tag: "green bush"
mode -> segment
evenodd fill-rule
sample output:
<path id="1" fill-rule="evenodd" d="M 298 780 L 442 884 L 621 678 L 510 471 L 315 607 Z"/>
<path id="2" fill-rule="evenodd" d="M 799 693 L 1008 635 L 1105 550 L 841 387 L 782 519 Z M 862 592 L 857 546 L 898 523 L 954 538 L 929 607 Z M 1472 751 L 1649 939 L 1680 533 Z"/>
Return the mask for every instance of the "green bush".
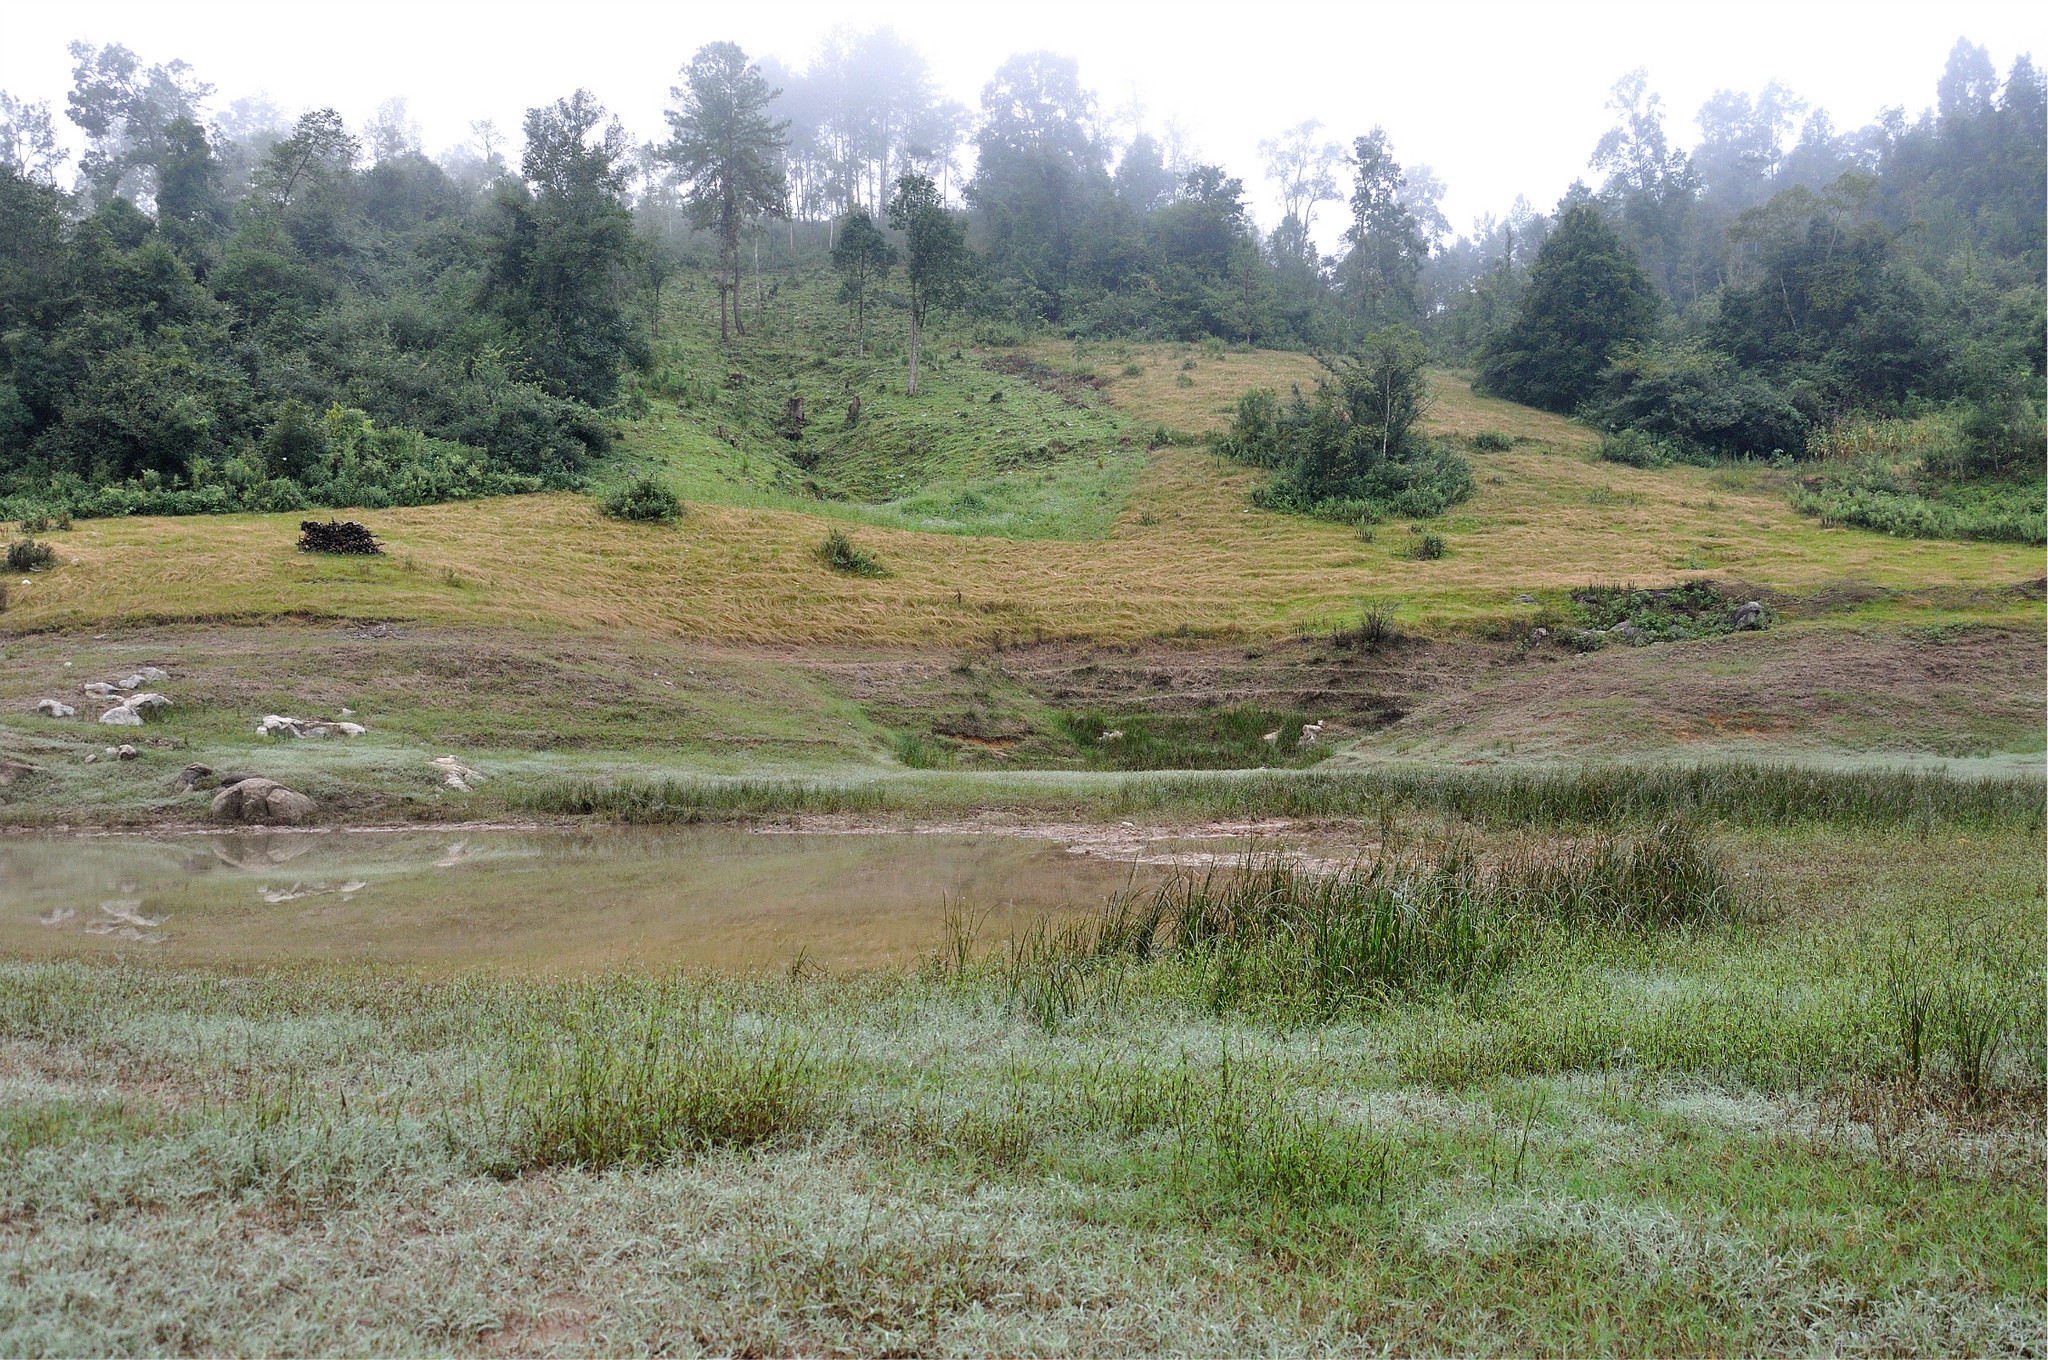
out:
<path id="1" fill-rule="evenodd" d="M 1468 442 L 1475 451 L 1486 452 L 1504 452 L 1512 449 L 1515 443 L 1511 437 L 1501 433 L 1488 431 L 1472 435 Z"/>
<path id="2" fill-rule="evenodd" d="M 38 571 L 47 569 L 55 564 L 54 548 L 46 543 L 41 543 L 30 537 L 25 537 L 19 541 L 9 544 L 6 551 L 6 562 L 8 570 L 13 572 Z"/>
<path id="3" fill-rule="evenodd" d="M 1601 460 L 1641 469 L 1653 469 L 1667 466 L 1678 460 L 1674 451 L 1665 441 L 1635 429 L 1624 429 L 1603 436 L 1598 452 Z"/>
<path id="4" fill-rule="evenodd" d="M 855 544 L 843 530 L 833 529 L 817 550 L 820 560 L 831 569 L 850 575 L 873 578 L 887 577 L 890 573 L 878 561 Z"/>
<path id="5" fill-rule="evenodd" d="M 1446 549 L 1445 541 L 1440 535 L 1433 533 L 1421 533 L 1416 535 L 1411 545 L 1409 555 L 1413 560 L 1424 561 L 1433 561 L 1442 559 L 1445 555 Z"/>
<path id="6" fill-rule="evenodd" d="M 613 487 L 605 495 L 601 503 L 602 513 L 612 519 L 638 522 L 673 523 L 681 516 L 682 508 L 677 496 L 669 487 L 650 475 L 643 475 L 630 482 Z"/>
<path id="7" fill-rule="evenodd" d="M 1273 391 L 1257 388 L 1240 398 L 1232 426 L 1219 443 L 1224 453 L 1241 462 L 1274 469 L 1276 476 L 1253 493 L 1254 504 L 1350 523 L 1394 517 L 1431 517 L 1471 497 L 1474 487 L 1469 464 L 1443 442 L 1425 436 L 1418 426 L 1430 403 L 1417 337 L 1400 327 L 1377 332 L 1333 382 L 1320 383 L 1312 400 L 1296 392 L 1284 406 Z"/>
<path id="8" fill-rule="evenodd" d="M 1904 476 L 1883 465 L 1857 464 L 1829 468 L 1801 480 L 1790 495 L 1793 509 L 1819 518 L 1824 525 L 1856 526 L 1899 537 L 2006 542 L 2038 545 L 2048 541 L 2048 487 L 2038 477 L 2019 481 L 1947 481 L 1930 475 Z"/>

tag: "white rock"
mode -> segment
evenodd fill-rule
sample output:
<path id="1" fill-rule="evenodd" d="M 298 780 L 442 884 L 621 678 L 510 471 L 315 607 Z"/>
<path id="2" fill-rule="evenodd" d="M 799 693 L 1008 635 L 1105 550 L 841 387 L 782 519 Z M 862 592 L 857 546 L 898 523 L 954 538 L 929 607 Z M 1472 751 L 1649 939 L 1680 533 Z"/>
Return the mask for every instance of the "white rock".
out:
<path id="1" fill-rule="evenodd" d="M 42 699 L 36 706 L 38 712 L 47 716 L 62 718 L 75 716 L 76 711 L 75 707 L 53 699 Z"/>
<path id="2" fill-rule="evenodd" d="M 430 764 L 444 773 L 444 785 L 458 791 L 468 791 L 471 784 L 483 781 L 485 777 L 482 773 L 464 765 L 451 755 L 430 760 Z"/>
<path id="3" fill-rule="evenodd" d="M 124 761 L 136 758 L 137 752 L 133 745 L 123 744 L 116 749 L 117 758 Z"/>
<path id="4" fill-rule="evenodd" d="M 125 706 L 145 716 L 153 715 L 170 706 L 172 701 L 162 694 L 151 692 L 132 694 L 123 702 Z"/>
<path id="5" fill-rule="evenodd" d="M 82 691 L 89 696 L 106 698 L 111 697 L 117 692 L 116 687 L 106 682 L 95 681 L 86 683 L 82 687 Z"/>
<path id="6" fill-rule="evenodd" d="M 1280 736 L 1280 731 L 1276 730 L 1263 735 L 1262 741 L 1273 744 L 1277 744 Z"/>
<path id="7" fill-rule="evenodd" d="M 143 726 L 143 718 L 140 713 L 124 704 L 108 710 L 100 716 L 99 720 L 102 724 L 121 726 Z"/>
<path id="8" fill-rule="evenodd" d="M 138 673 L 144 682 L 151 682 L 162 681 L 170 679 L 169 672 L 161 668 L 150 666 L 146 666 Z"/>
<path id="9" fill-rule="evenodd" d="M 364 726 L 350 722 L 337 722 L 331 726 L 342 735 L 348 737 L 354 737 L 364 735 L 367 730 Z"/>

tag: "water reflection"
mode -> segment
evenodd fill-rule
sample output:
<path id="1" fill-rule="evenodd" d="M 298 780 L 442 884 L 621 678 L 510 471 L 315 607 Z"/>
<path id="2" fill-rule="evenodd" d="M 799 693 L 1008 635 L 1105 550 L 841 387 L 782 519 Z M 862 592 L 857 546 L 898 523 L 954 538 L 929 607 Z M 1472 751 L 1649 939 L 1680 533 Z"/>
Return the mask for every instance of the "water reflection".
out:
<path id="1" fill-rule="evenodd" d="M 797 954 L 835 968 L 907 961 L 939 940 L 947 901 L 970 903 L 997 936 L 1061 909 L 1092 907 L 1132 878 L 1132 863 L 1074 852 L 1053 840 L 995 835 L 757 835 L 738 829 L 310 833 L 277 832 L 175 837 L 21 838 L 0 840 L 0 951 L 37 956 L 132 954 L 191 963 L 371 962 L 445 968 L 493 965 L 528 971 L 581 971 L 613 966 L 699 965 L 743 969 L 782 966 Z"/>

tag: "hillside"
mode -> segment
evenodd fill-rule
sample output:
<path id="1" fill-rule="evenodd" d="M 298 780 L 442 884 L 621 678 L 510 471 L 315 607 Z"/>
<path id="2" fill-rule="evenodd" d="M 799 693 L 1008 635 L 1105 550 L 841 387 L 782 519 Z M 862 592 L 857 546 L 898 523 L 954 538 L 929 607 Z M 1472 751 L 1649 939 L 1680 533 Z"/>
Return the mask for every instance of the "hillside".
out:
<path id="1" fill-rule="evenodd" d="M 182 805 L 153 781 L 187 761 L 263 758 L 357 815 L 437 816 L 498 806 L 499 792 L 447 799 L 420 757 L 454 750 L 525 778 L 883 771 L 910 766 L 1075 771 L 1417 759 L 1688 758 L 1716 751 L 1833 761 L 2011 756 L 2038 762 L 2042 726 L 2038 552 L 2026 546 L 1896 539 L 1795 513 L 1788 471 L 1757 465 L 1639 469 L 1598 461 L 1593 433 L 1565 419 L 1473 394 L 1463 375 L 1436 371 L 1428 428 L 1467 449 L 1477 494 L 1426 528 L 1444 542 L 1441 559 L 1417 560 L 1420 525 L 1391 521 L 1363 531 L 1255 508 L 1246 498 L 1260 476 L 1198 444 L 1249 387 L 1312 383 L 1319 368 L 1303 354 L 1198 345 L 1004 345 L 965 326 L 937 338 L 919 397 L 903 393 L 901 319 L 884 310 L 861 360 L 818 279 L 781 280 L 755 333 L 720 353 L 700 294 L 672 293 L 663 326 L 673 336 L 592 486 L 651 472 L 683 492 L 686 514 L 674 527 L 606 520 L 594 494 L 548 493 L 364 513 L 386 551 L 363 559 L 295 552 L 298 514 L 83 520 L 50 535 L 58 565 L 10 580 L 1 744 L 42 774 L 6 793 L 9 819 L 160 815 Z M 1770 605 L 1769 632 L 1587 652 L 1588 586 L 1664 587 L 1691 580 Z M 174 704 L 139 767 L 77 764 L 101 733 L 27 711 L 100 672 L 143 663 L 172 670 Z M 345 747 L 277 750 L 248 735 L 264 712 L 358 712 L 372 735 Z M 887 573 L 869 578 L 830 570 L 816 550 L 838 526 Z M 1330 645 L 1374 610 L 1397 639 L 1372 651 Z M 789 396 L 806 404 L 801 439 L 788 438 Z M 1314 748 L 1296 743 L 1309 722 L 1332 725 Z M 1505 452 L 1470 448 L 1482 432 L 1506 437 Z"/>

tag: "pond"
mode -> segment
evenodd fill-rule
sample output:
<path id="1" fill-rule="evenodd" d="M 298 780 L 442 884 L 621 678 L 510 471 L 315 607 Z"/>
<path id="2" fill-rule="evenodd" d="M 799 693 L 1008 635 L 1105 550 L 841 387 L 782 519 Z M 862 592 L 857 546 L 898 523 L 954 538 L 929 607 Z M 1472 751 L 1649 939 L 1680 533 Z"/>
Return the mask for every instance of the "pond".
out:
<path id="1" fill-rule="evenodd" d="M 704 966 L 739 971 L 785 967 L 800 956 L 835 969 L 908 962 L 944 939 L 948 904 L 982 917 L 982 938 L 999 940 L 1046 915 L 1093 908 L 1134 878 L 1149 883 L 1177 861 L 1169 843 L 1137 837 L 1086 847 L 1054 834 L 772 834 L 728 828 L 558 830 L 528 828 L 0 838 L 0 951 L 29 957 L 115 957 L 229 965 L 312 963 L 397 965 L 441 971 L 486 966 L 529 972 L 586 972 L 618 967 Z M 1197 858 L 1225 852 L 1217 838 Z"/>

